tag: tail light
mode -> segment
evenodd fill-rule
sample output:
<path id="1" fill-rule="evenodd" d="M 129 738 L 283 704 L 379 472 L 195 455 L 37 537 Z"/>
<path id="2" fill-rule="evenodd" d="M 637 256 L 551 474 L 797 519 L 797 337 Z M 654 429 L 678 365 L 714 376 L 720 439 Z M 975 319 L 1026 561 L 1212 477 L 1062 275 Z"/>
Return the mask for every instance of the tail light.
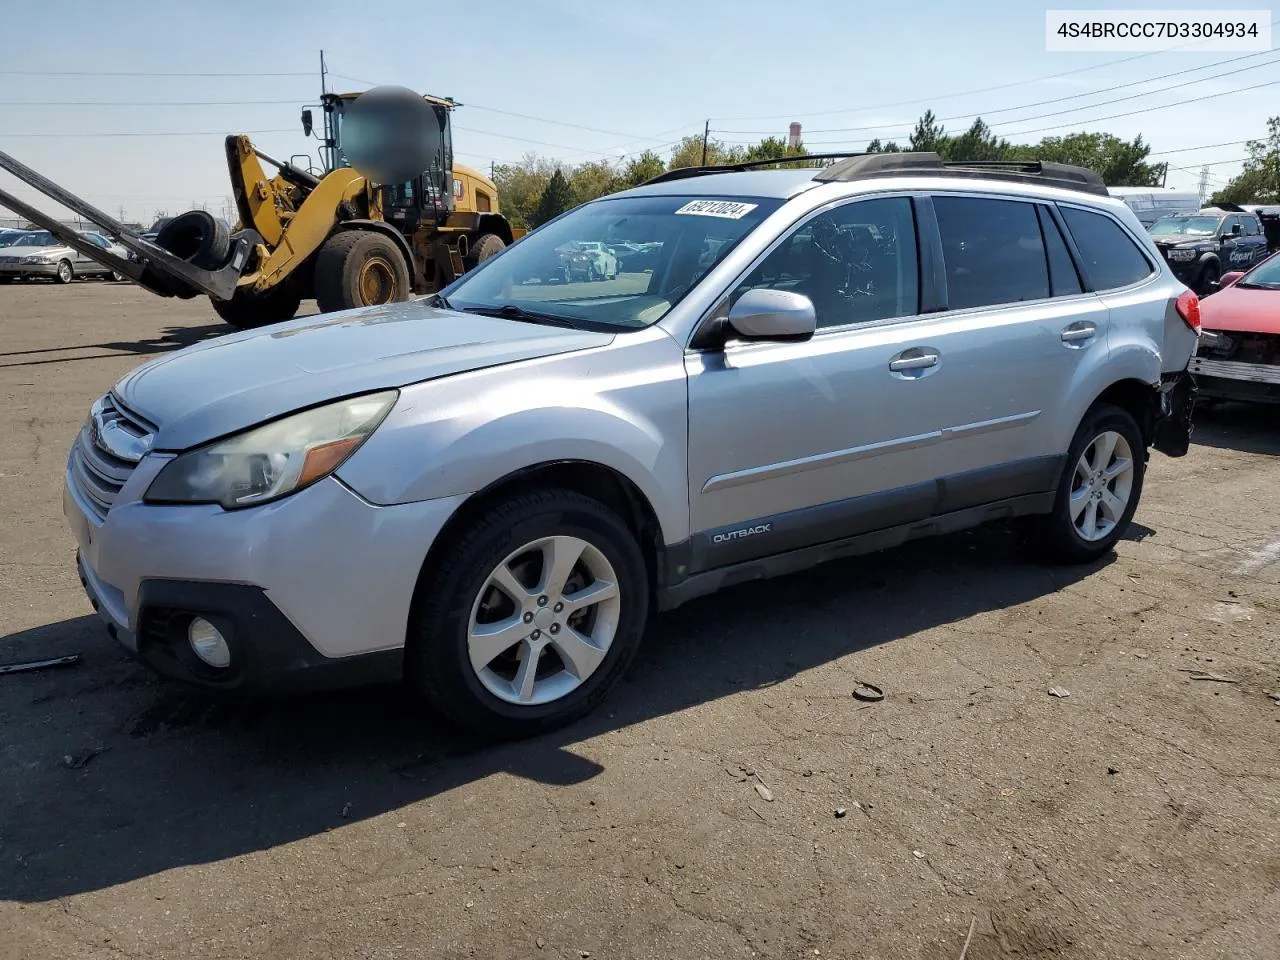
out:
<path id="1" fill-rule="evenodd" d="M 1175 305 L 1177 312 L 1189 328 L 1198 334 L 1201 329 L 1201 321 L 1199 299 L 1196 293 L 1191 290 L 1187 290 L 1177 298 Z"/>

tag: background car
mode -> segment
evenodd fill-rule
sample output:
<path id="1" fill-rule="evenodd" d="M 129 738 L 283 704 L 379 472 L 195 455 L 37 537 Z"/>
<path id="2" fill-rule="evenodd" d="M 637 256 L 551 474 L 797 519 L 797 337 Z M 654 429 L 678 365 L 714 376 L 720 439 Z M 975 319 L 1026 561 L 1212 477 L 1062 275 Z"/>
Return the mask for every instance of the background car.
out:
<path id="1" fill-rule="evenodd" d="M 1162 217 L 1151 226 L 1149 233 L 1177 278 L 1203 296 L 1212 292 L 1224 271 L 1247 269 L 1267 257 L 1267 241 L 1258 217 L 1250 212 L 1232 212 L 1216 209 L 1207 209 L 1195 214 Z"/>
<path id="2" fill-rule="evenodd" d="M 109 277 L 119 280 L 123 277 L 84 254 L 64 244 L 47 231 L 30 231 L 0 251 L 0 278 L 7 280 L 18 279 L 49 278 L 58 283 L 69 283 L 78 277 Z M 123 257 L 127 255 L 124 248 L 103 235 L 88 231 L 81 231 L 80 235 L 95 245 Z"/>
<path id="3" fill-rule="evenodd" d="M 571 279 L 581 277 L 586 280 L 615 279 L 619 272 L 619 262 L 617 256 L 600 241 L 578 241 L 567 254 L 566 261 Z"/>
<path id="4" fill-rule="evenodd" d="M 1280 402 L 1280 255 L 1274 255 L 1246 272 L 1229 272 L 1222 277 L 1219 291 L 1201 301 L 1202 337 L 1196 354 L 1189 366 L 1204 401 L 1229 400 Z"/>

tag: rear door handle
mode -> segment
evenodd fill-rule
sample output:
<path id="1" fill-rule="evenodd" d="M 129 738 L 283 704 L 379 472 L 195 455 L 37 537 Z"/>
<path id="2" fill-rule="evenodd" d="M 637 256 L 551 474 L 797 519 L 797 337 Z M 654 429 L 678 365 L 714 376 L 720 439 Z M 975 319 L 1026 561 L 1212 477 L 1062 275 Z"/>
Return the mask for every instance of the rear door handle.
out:
<path id="1" fill-rule="evenodd" d="M 902 355 L 892 360 L 889 364 L 890 371 L 899 372 L 922 369 L 932 367 L 937 364 L 939 357 L 938 353 L 926 353 L 906 351 Z"/>
<path id="2" fill-rule="evenodd" d="M 1061 340 L 1065 343 L 1075 343 L 1092 339 L 1096 334 L 1096 325 L 1087 321 L 1081 321 L 1069 325 L 1061 331 Z"/>

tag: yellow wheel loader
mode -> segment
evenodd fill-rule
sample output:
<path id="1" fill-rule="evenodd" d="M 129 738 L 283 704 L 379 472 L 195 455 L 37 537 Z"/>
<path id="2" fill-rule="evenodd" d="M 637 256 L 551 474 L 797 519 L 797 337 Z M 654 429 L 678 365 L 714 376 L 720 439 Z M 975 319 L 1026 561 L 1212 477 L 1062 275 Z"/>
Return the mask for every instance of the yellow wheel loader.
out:
<path id="1" fill-rule="evenodd" d="M 455 101 L 425 95 L 411 129 L 392 131 L 413 138 L 416 155 L 427 161 L 421 172 L 406 182 L 382 183 L 355 170 L 348 153 L 376 154 L 365 129 L 360 151 L 346 142 L 352 105 L 362 98 L 398 88 L 379 88 L 359 94 L 325 94 L 320 105 L 324 118 L 322 148 L 324 170 L 318 174 L 268 156 L 240 134 L 226 137 L 226 157 L 240 222 L 232 229 L 205 211 L 189 211 L 171 220 L 149 241 L 1 151 L 0 167 L 101 227 L 131 252 L 127 261 L 95 246 L 47 215 L 0 189 L 0 203 L 47 229 L 77 249 L 159 295 L 186 298 L 207 294 L 220 318 L 236 328 L 256 327 L 292 318 L 302 299 L 314 297 L 321 313 L 402 300 L 438 289 L 524 235 L 500 213 L 496 187 L 490 179 L 453 161 L 450 117 Z M 313 133 L 313 113 L 309 108 L 302 115 L 304 133 Z"/>

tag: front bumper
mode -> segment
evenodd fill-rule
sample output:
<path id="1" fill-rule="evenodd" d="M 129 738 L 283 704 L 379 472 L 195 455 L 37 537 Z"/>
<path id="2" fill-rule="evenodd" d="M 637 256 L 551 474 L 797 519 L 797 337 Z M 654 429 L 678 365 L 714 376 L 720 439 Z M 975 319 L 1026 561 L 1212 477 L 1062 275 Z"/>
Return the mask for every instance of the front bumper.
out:
<path id="1" fill-rule="evenodd" d="M 6 264 L 0 263 L 0 276 L 17 277 L 52 277 L 57 275 L 58 263 L 42 264 L 28 264 L 14 263 Z"/>
<path id="2" fill-rule="evenodd" d="M 462 497 L 391 506 L 374 506 L 332 477 L 281 501 L 232 512 L 213 505 L 167 506 L 144 504 L 140 498 L 167 458 L 150 455 L 137 467 L 105 515 L 80 492 L 70 466 L 65 478 L 64 512 L 78 543 L 78 568 L 88 596 L 112 635 L 141 660 L 163 673 L 208 686 L 258 689 L 345 685 L 398 675 L 414 589 L 426 552 Z M 203 616 L 224 632 L 232 649 L 232 665 L 224 671 L 211 671 L 186 647 L 186 627 L 193 615 Z"/>
<path id="3" fill-rule="evenodd" d="M 1196 380 L 1200 393 L 1206 397 L 1251 402 L 1280 402 L 1280 366 L 1272 364 L 1243 362 L 1194 357 L 1191 362 L 1190 369 Z"/>

